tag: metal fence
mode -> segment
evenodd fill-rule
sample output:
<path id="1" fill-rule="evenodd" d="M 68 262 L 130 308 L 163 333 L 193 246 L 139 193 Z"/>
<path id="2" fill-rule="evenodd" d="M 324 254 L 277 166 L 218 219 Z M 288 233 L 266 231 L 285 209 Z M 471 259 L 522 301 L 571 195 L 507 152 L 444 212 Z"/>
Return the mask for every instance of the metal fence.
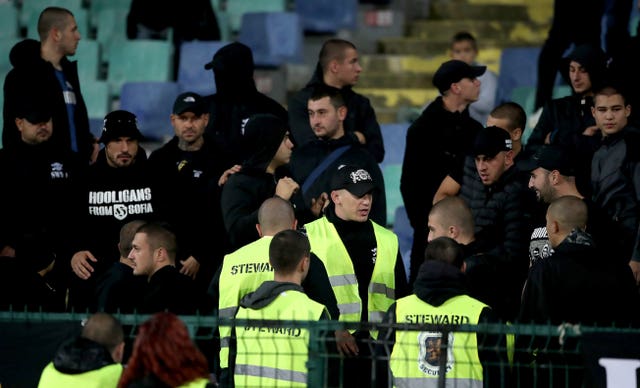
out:
<path id="1" fill-rule="evenodd" d="M 332 321 L 225 320 L 210 316 L 181 316 L 195 342 L 209 356 L 216 357 L 219 341 L 217 325 L 231 325 L 240 334 L 232 338 L 237 343 L 243 339 L 242 331 L 251 329 L 263 332 L 262 341 L 272 341 L 271 345 L 249 346 L 255 358 L 288 356 L 287 360 L 308 356 L 306 382 L 307 387 L 352 387 L 354 376 L 361 386 L 382 387 L 403 385 L 400 379 L 391 372 L 389 361 L 392 354 L 408 368 L 419 368 L 425 374 L 420 384 L 406 386 L 461 387 L 463 379 L 453 379 L 451 369 L 466 367 L 472 374 L 472 361 L 480 354 L 485 387 L 638 387 L 638 368 L 640 364 L 640 330 L 630 328 L 509 324 L 452 325 L 408 324 L 348 324 Z M 16 326 L 31 329 L 63 322 L 74 324 L 86 318 L 89 314 L 65 313 L 0 312 L 0 345 L 5 341 L 1 336 L 8 334 L 3 325 L 10 324 L 15 332 Z M 335 330 L 348 330 L 360 333 L 369 331 L 378 335 L 376 340 L 363 336 L 357 337 L 360 351 L 358 367 L 353 367 L 353 358 L 342 356 L 337 350 Z M 134 339 L 139 325 L 147 319 L 148 315 L 122 314 L 117 316 L 125 328 L 129 341 Z M 303 330 L 308 332 L 308 347 L 304 354 L 295 354 L 287 344 L 287 338 Z M 275 349 L 277 354 L 266 354 L 266 348 Z M 399 348 L 405 349 L 404 353 L 398 352 Z"/>

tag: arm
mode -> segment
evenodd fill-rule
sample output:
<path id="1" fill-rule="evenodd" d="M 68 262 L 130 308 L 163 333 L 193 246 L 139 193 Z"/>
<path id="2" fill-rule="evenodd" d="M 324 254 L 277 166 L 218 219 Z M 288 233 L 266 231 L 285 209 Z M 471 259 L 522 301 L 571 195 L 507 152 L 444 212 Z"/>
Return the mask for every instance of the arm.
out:
<path id="1" fill-rule="evenodd" d="M 433 204 L 434 204 L 448 196 L 455 196 L 460 192 L 461 185 L 449 175 L 447 175 L 440 185 L 433 198 Z"/>
<path id="2" fill-rule="evenodd" d="M 531 154 L 534 154 L 543 144 L 548 143 L 549 136 L 553 129 L 554 125 L 551 112 L 552 109 L 551 102 L 545 105 L 542 111 L 540 118 L 537 123 L 526 143 L 526 151 Z"/>
<path id="3" fill-rule="evenodd" d="M 395 279 L 395 298 L 396 300 L 405 296 L 409 295 L 411 292 L 407 281 L 407 277 L 403 261 L 400 250 L 398 250 L 394 271 Z"/>
<path id="4" fill-rule="evenodd" d="M 310 266 L 307 277 L 305 279 L 302 283 L 305 292 L 310 298 L 326 307 L 332 320 L 338 320 L 340 314 L 336 297 L 331 285 L 324 263 L 312 252 L 310 259 Z"/>
<path id="5" fill-rule="evenodd" d="M 379 163 L 383 161 L 385 153 L 381 131 L 375 112 L 367 98 L 365 98 L 361 105 L 359 113 L 361 123 L 355 123 L 358 124 L 353 130 L 359 141 L 366 146 L 367 150 L 372 154 L 377 163 Z M 362 135 L 363 139 L 360 138 Z"/>
<path id="6" fill-rule="evenodd" d="M 640 285 L 640 226 L 639 226 L 636 237 L 633 250 L 631 260 L 628 262 L 631 268 L 637 285 Z M 640 203 L 640 162 L 635 162 L 630 166 L 632 177 L 632 181 L 634 186 L 635 196 L 636 203 Z"/>

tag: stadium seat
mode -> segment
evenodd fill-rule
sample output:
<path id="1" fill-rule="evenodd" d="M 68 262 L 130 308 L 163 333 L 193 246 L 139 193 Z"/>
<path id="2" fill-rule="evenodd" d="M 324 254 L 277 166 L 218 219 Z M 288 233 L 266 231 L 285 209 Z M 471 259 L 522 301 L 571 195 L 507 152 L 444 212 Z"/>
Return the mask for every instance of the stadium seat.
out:
<path id="1" fill-rule="evenodd" d="M 94 40 L 83 39 L 79 43 L 78 47 L 74 56 L 68 58 L 71 60 L 77 60 L 78 75 L 82 86 L 87 81 L 99 79 L 100 59 L 100 45 L 98 41 Z"/>
<path id="2" fill-rule="evenodd" d="M 99 15 L 102 11 L 107 9 L 124 11 L 128 13 L 130 6 L 131 0 L 91 0 L 89 7 L 89 21 L 92 27 L 97 27 L 97 23 L 99 19 Z"/>
<path id="3" fill-rule="evenodd" d="M 117 8 L 105 8 L 98 11 L 94 16 L 96 18 L 94 22 L 95 24 L 96 40 L 101 44 L 103 56 L 103 62 L 108 62 L 108 59 L 111 58 L 111 46 L 127 39 L 126 32 L 126 19 L 128 11 Z"/>
<path id="4" fill-rule="evenodd" d="M 179 93 L 179 87 L 177 83 L 172 81 L 160 82 L 155 82 L 126 82 L 122 85 L 122 89 L 120 95 L 120 109 L 126 110 L 134 113 L 137 117 L 139 128 L 145 138 L 146 141 L 164 142 L 174 135 L 170 122 L 170 117 L 175 99 Z"/>
<path id="5" fill-rule="evenodd" d="M 212 70 L 204 70 L 204 65 L 210 61 L 216 51 L 230 42 L 225 41 L 190 41 L 181 43 L 180 50 L 180 60 L 178 66 L 177 81 L 181 91 L 191 91 L 203 95 L 213 94 L 216 90 L 214 77 Z"/>
<path id="6" fill-rule="evenodd" d="M 251 48 L 253 53 L 255 65 L 259 67 L 277 67 L 285 63 L 303 63 L 303 33 L 300 18 L 295 12 L 261 12 L 259 13 L 244 13 L 243 18 L 243 25 L 237 39 Z"/>
<path id="7" fill-rule="evenodd" d="M 358 0 L 317 0 L 313 1 L 305 0 L 295 0 L 295 11 L 301 18 L 304 32 L 321 33 L 334 33 L 343 28 L 354 30 L 357 25 Z"/>
<path id="8" fill-rule="evenodd" d="M 125 82 L 156 81 L 171 81 L 173 74 L 172 68 L 173 64 L 173 46 L 171 42 L 156 40 L 147 40 L 138 39 L 120 41 L 116 44 L 112 45 L 110 52 L 110 58 L 108 62 L 107 80 L 110 83 L 111 91 L 117 98 Z"/>
<path id="9" fill-rule="evenodd" d="M 381 163 L 381 168 L 389 164 L 402 164 L 403 162 L 406 140 L 406 134 L 410 123 L 385 123 L 380 125 L 385 151 L 385 155 L 383 160 Z"/>
<path id="10" fill-rule="evenodd" d="M 81 89 L 83 98 L 87 107 L 89 118 L 96 118 L 102 120 L 110 110 L 111 106 L 111 94 L 109 89 L 109 85 L 106 81 L 93 79 L 95 80 L 81 80 Z"/>
<path id="11" fill-rule="evenodd" d="M 0 3 L 0 39 L 14 39 L 20 37 L 19 17 L 19 13 L 18 9 L 14 6 L 12 2 L 5 3 Z"/>
<path id="12" fill-rule="evenodd" d="M 403 200 L 400 191 L 400 181 L 402 170 L 402 164 L 386 164 L 382 169 L 384 180 L 386 198 L 387 214 L 387 226 L 394 226 L 395 211 L 398 206 L 403 206 Z"/>
<path id="13" fill-rule="evenodd" d="M 496 105 L 510 100 L 514 88 L 521 86 L 536 86 L 537 82 L 537 66 L 540 47 L 536 46 L 534 47 L 507 47 L 502 50 L 500 58 L 500 70 L 498 76 L 498 83 L 496 99 Z"/>
<path id="14" fill-rule="evenodd" d="M 400 250 L 404 263 L 407 276 L 409 276 L 411 252 L 413 241 L 413 229 L 408 218 L 405 206 L 398 206 L 395 210 L 395 221 L 392 229 L 398 237 Z"/>
<path id="15" fill-rule="evenodd" d="M 229 20 L 229 26 L 232 33 L 236 33 L 240 31 L 244 22 L 243 19 L 244 14 L 248 13 L 269 12 L 283 12 L 287 10 L 287 0 L 236 0 L 232 1 L 226 1 L 226 10 Z M 215 10 L 219 9 L 214 7 Z"/>

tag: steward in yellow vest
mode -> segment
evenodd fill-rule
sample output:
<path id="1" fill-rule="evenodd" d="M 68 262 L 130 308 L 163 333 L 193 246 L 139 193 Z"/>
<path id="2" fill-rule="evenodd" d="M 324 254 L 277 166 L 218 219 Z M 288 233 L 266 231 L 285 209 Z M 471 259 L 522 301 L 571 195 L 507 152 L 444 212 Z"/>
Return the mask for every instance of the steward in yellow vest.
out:
<path id="1" fill-rule="evenodd" d="M 446 385 L 474 388 L 480 388 L 491 381 L 495 385 L 502 381 L 509 381 L 510 376 L 507 357 L 505 336 L 488 335 L 470 332 L 448 332 L 445 339 L 438 325 L 477 324 L 481 322 L 500 322 L 489 306 L 467 295 L 465 275 L 462 271 L 464 256 L 462 247 L 452 238 L 442 237 L 430 241 L 425 252 L 426 258 L 419 270 L 414 286 L 414 294 L 398 299 L 384 317 L 385 329 L 380 330 L 379 345 L 375 352 L 380 356 L 390 353 L 389 369 L 385 368 L 382 361 L 379 366 L 382 371 L 378 376 L 378 382 L 385 386 L 390 373 L 394 387 L 439 387 L 440 366 L 444 364 Z M 421 326 L 420 330 L 395 330 L 392 324 L 409 324 Z M 444 343 L 447 347 L 445 352 L 441 347 Z"/>

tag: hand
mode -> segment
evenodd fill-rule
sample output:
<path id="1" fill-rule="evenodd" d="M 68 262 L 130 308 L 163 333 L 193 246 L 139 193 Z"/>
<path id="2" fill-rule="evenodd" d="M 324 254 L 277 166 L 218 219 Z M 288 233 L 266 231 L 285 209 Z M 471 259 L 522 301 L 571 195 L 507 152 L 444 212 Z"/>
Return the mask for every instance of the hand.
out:
<path id="1" fill-rule="evenodd" d="M 15 257 L 15 249 L 12 247 L 8 245 L 5 245 L 0 251 L 0 256 L 13 257 Z"/>
<path id="2" fill-rule="evenodd" d="M 182 267 L 179 272 L 190 277 L 193 279 L 195 279 L 200 267 L 200 265 L 198 261 L 192 256 L 191 256 L 185 260 L 180 261 L 181 265 L 182 263 Z"/>
<path id="3" fill-rule="evenodd" d="M 221 186 L 225 184 L 229 177 L 229 176 L 238 172 L 241 170 L 241 165 L 235 165 L 225 171 L 224 172 L 221 176 L 218 181 L 218 186 Z"/>
<path id="4" fill-rule="evenodd" d="M 629 264 L 632 270 L 636 283 L 636 284 L 640 286 L 640 261 L 636 261 L 632 260 L 629 263 Z"/>
<path id="5" fill-rule="evenodd" d="M 546 136 L 544 142 L 544 144 L 550 144 L 550 140 L 551 132 L 549 132 Z"/>
<path id="6" fill-rule="evenodd" d="M 276 188 L 275 195 L 276 195 L 286 200 L 290 200 L 293 194 L 298 191 L 300 187 L 299 184 L 289 177 L 286 177 L 279 179 Z"/>
<path id="7" fill-rule="evenodd" d="M 594 126 L 587 127 L 583 132 L 582 134 L 586 136 L 594 136 L 599 130 L 599 128 L 598 127 L 594 125 Z"/>
<path id="8" fill-rule="evenodd" d="M 88 279 L 94 271 L 94 268 L 90 264 L 88 260 L 95 262 L 99 261 L 93 256 L 93 254 L 89 251 L 81 251 L 74 254 L 71 260 L 71 266 L 74 273 L 80 278 L 84 280 Z"/>
<path id="9" fill-rule="evenodd" d="M 327 193 L 323 191 L 318 198 L 312 198 L 311 201 L 311 211 L 314 215 L 316 217 L 320 217 L 321 214 L 328 205 L 329 203 L 329 198 Z"/>
<path id="10" fill-rule="evenodd" d="M 359 349 L 357 345 L 354 337 L 350 334 L 348 330 L 336 330 L 335 333 L 336 342 L 338 350 L 341 355 L 350 356 L 357 356 L 359 353 Z"/>
<path id="11" fill-rule="evenodd" d="M 98 153 L 99 155 L 100 147 L 99 140 L 96 138 L 94 138 L 94 141 L 92 145 L 92 150 L 90 158 L 90 164 L 94 164 L 97 159 Z"/>

